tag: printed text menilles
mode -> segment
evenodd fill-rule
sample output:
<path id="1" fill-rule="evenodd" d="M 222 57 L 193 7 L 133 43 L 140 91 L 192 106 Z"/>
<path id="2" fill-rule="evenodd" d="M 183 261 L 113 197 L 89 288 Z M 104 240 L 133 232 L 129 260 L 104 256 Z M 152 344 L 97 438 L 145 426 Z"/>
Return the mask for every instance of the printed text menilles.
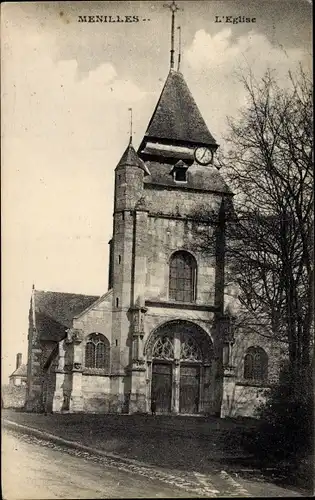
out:
<path id="1" fill-rule="evenodd" d="M 79 15 L 78 18 L 78 22 L 85 23 L 135 23 L 141 21 L 148 21 L 151 19 L 142 19 L 138 16 L 136 15 L 130 16 L 132 15 L 113 15 L 115 16 L 109 15 Z"/>

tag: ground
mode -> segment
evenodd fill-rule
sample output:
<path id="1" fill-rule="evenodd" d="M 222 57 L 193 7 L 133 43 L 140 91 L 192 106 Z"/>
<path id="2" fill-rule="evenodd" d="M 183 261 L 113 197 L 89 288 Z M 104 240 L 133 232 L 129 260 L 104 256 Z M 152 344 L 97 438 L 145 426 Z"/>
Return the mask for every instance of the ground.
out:
<path id="1" fill-rule="evenodd" d="M 184 418 L 136 415 L 97 415 L 75 414 L 55 415 L 33 414 L 3 410 L 3 417 L 8 420 L 17 422 L 93 448 L 97 450 L 118 455 L 122 458 L 122 462 L 98 457 L 95 461 L 103 460 L 103 468 L 113 467 L 124 472 L 138 474 L 151 480 L 155 478 L 162 482 L 161 495 L 166 484 L 178 489 L 178 493 L 173 492 L 173 496 L 182 496 L 184 492 L 190 491 L 191 496 L 241 496 L 303 496 L 304 492 L 288 487 L 278 474 L 272 476 L 272 471 L 261 471 L 248 465 L 251 457 L 245 456 L 240 445 L 240 437 L 245 429 L 257 425 L 255 420 L 244 421 L 196 418 Z M 40 439 L 40 444 L 51 452 L 49 441 Z M 52 446 L 61 453 L 70 452 L 57 444 Z M 93 453 L 87 453 L 93 461 Z M 126 464 L 127 459 L 132 461 Z"/>
<path id="2" fill-rule="evenodd" d="M 183 497 L 189 498 L 189 493 L 175 489 L 157 480 L 144 478 L 140 475 L 120 471 L 116 469 L 114 475 L 112 468 L 87 460 L 79 456 L 67 456 L 65 461 L 64 451 L 47 448 L 35 443 L 28 442 L 9 433 L 4 432 L 2 443 L 3 450 L 2 487 L 3 499 L 8 500 L 44 499 L 89 498 L 139 498 L 160 497 L 164 498 Z"/>

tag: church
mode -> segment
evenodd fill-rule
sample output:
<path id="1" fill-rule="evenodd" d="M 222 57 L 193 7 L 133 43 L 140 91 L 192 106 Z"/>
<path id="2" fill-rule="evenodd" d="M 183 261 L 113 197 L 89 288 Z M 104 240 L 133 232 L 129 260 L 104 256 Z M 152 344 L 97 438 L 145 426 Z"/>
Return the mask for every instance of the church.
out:
<path id="1" fill-rule="evenodd" d="M 179 68 L 174 69 L 174 43 L 172 38 L 170 69 L 157 104 L 138 149 L 132 145 L 132 136 L 114 171 L 115 183 L 112 238 L 109 243 L 110 251 L 107 291 L 101 297 L 46 291 L 32 290 L 29 316 L 26 411 L 117 413 L 149 413 L 153 401 L 158 413 L 180 415 L 251 416 L 279 374 L 279 347 L 276 342 L 234 327 L 234 317 L 238 309 L 237 295 L 231 286 L 225 286 L 225 228 L 233 218 L 233 194 L 215 165 L 214 159 L 218 144 L 208 128 Z M 172 30 L 174 25 L 174 11 L 172 11 Z"/>

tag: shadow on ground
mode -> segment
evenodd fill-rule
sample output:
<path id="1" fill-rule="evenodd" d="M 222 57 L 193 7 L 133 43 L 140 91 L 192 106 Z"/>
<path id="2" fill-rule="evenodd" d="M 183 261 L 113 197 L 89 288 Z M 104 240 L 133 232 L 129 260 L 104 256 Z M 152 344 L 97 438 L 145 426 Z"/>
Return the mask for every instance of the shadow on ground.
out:
<path id="1" fill-rule="evenodd" d="M 224 435 L 223 440 L 222 447 L 227 450 L 231 447 L 238 449 L 243 450 L 244 454 L 233 457 L 227 456 L 224 459 L 222 464 L 230 471 L 244 478 L 249 480 L 254 478 L 263 481 L 271 482 L 281 487 L 290 487 L 299 491 L 307 495 L 314 495 L 314 456 L 306 454 L 288 459 L 270 458 L 271 455 L 269 451 L 268 457 L 264 458 L 263 452 L 252 454 L 244 452 L 250 448 L 246 442 L 247 439 L 257 431 L 253 425 L 251 428 L 244 428 L 239 432 L 234 432 L 234 429 Z"/>

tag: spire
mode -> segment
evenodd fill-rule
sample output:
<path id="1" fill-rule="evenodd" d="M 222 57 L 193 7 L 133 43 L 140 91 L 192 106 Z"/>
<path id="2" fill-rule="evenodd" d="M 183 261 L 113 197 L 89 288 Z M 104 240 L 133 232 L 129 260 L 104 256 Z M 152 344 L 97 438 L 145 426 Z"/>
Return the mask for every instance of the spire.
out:
<path id="1" fill-rule="evenodd" d="M 150 173 L 144 162 L 140 159 L 138 155 L 133 146 L 130 138 L 129 144 L 128 145 L 120 160 L 117 165 L 116 170 L 122 167 L 130 166 L 131 167 L 138 167 L 143 170 L 148 176 Z"/>
<path id="2" fill-rule="evenodd" d="M 166 81 L 159 100 L 149 124 L 144 138 L 139 149 L 140 152 L 148 140 L 163 140 L 175 142 L 176 144 L 181 143 L 203 144 L 217 148 L 218 146 L 215 140 L 209 131 L 205 122 L 184 79 L 183 75 L 179 72 L 174 71 L 170 71 Z"/>
<path id="3" fill-rule="evenodd" d="M 178 60 L 177 71 L 180 71 L 181 55 L 181 28 L 179 25 L 177 28 L 179 31 L 179 39 L 178 56 Z"/>
<path id="4" fill-rule="evenodd" d="M 129 144 L 132 144 L 133 128 L 133 121 L 132 108 L 128 108 L 128 111 L 130 111 L 130 133 Z"/>
<path id="5" fill-rule="evenodd" d="M 170 9 L 172 13 L 171 20 L 171 41 L 170 60 L 170 69 L 174 69 L 174 37 L 175 17 L 175 11 L 180 10 L 179 8 L 176 4 L 174 0 L 173 0 L 171 4 L 164 4 L 164 7 L 166 7 Z"/>

